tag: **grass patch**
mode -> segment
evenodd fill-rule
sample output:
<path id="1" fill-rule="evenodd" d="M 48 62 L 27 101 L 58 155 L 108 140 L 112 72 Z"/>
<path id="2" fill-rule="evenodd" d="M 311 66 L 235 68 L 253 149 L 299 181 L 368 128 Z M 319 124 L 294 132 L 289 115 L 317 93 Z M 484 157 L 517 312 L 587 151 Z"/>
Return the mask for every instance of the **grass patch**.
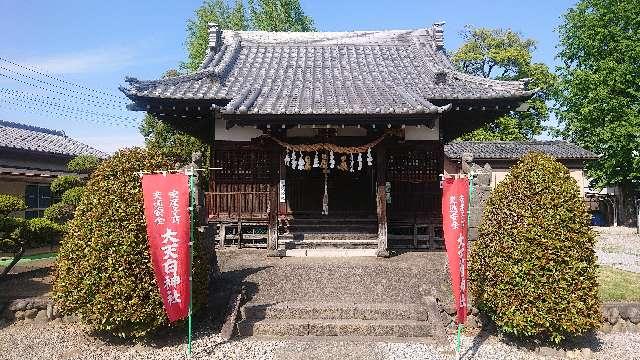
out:
<path id="1" fill-rule="evenodd" d="M 51 253 L 45 253 L 26 256 L 24 256 L 19 260 L 18 264 L 38 260 L 54 258 L 58 255 L 54 252 L 49 252 Z M 4 260 L 0 260 L 0 266 L 6 266 L 10 264 L 13 258 L 9 257 L 8 259 Z"/>
<path id="2" fill-rule="evenodd" d="M 640 301 L 640 274 L 616 269 L 608 266 L 600 266 L 599 272 L 600 294 L 601 301 Z"/>

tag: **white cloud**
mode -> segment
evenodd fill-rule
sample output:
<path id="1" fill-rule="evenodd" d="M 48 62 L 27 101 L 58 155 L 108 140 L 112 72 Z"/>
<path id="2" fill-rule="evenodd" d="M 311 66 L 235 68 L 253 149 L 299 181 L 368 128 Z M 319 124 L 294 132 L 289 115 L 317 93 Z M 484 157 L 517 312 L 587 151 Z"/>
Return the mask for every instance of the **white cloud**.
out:
<path id="1" fill-rule="evenodd" d="M 92 49 L 71 53 L 53 55 L 36 59 L 28 59 L 21 62 L 26 66 L 54 74 L 73 74 L 95 72 L 118 69 L 134 63 L 134 53 L 130 49 L 124 48 L 114 48 L 110 49 Z"/>

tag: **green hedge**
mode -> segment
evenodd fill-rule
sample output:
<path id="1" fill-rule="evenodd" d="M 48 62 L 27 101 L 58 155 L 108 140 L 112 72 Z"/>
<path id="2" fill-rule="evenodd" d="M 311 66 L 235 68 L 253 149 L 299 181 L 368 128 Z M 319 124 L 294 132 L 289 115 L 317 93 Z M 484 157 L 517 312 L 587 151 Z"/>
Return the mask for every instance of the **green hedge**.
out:
<path id="1" fill-rule="evenodd" d="M 510 171 L 509 175 L 497 185 L 487 202 L 479 232 L 479 239 L 472 245 L 469 264 L 472 295 L 477 306 L 491 317 L 503 332 L 518 337 L 530 337 L 558 342 L 567 336 L 581 334 L 597 328 L 600 322 L 596 256 L 594 251 L 595 237 L 589 226 L 590 218 L 576 182 L 570 175 L 568 169 L 550 156 L 539 153 L 530 153 L 522 158 Z"/>
<path id="2" fill-rule="evenodd" d="M 4 217 L 14 212 L 23 211 L 27 208 L 24 199 L 20 198 L 16 196 L 4 194 L 0 194 L 0 217 Z"/>
<path id="3" fill-rule="evenodd" d="M 44 217 L 50 220 L 55 223 L 62 225 L 73 218 L 75 207 L 71 205 L 60 202 L 51 205 L 51 206 L 44 210 Z"/>
<path id="4" fill-rule="evenodd" d="M 95 329 L 123 337 L 143 337 L 168 324 L 149 257 L 140 178 L 136 172 L 143 170 L 149 171 L 169 168 L 171 163 L 160 154 L 136 148 L 120 151 L 100 164 L 88 182 L 85 195 L 77 208 L 74 218 L 67 224 L 68 230 L 62 242 L 57 261 L 57 275 L 53 286 L 54 297 L 64 313 L 77 313 L 83 322 Z M 194 299 L 206 298 L 206 280 L 197 277 L 201 271 L 196 268 L 194 284 Z M 194 262 L 195 267 L 204 267 L 204 263 Z"/>

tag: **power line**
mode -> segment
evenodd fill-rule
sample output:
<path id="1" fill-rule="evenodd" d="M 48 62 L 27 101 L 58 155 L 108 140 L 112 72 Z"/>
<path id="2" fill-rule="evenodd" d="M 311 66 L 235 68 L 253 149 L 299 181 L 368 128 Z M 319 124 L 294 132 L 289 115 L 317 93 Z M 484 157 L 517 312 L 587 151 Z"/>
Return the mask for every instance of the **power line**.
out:
<path id="1" fill-rule="evenodd" d="M 57 107 L 65 109 L 69 111 L 81 112 L 96 116 L 100 116 L 110 118 L 117 118 L 113 121 L 134 122 L 139 121 L 136 119 L 127 117 L 113 114 L 96 112 L 85 110 L 80 108 L 63 105 L 52 101 L 57 100 L 61 99 L 53 98 L 48 96 L 44 96 L 47 100 L 31 96 L 24 92 L 17 90 L 10 89 L 0 88 L 0 92 L 16 98 L 17 101 L 21 101 L 23 100 L 40 103 Z"/>
<path id="2" fill-rule="evenodd" d="M 20 83 L 40 89 L 76 99 L 81 101 L 90 103 L 94 106 L 109 109 L 114 109 L 119 108 L 113 104 L 109 104 L 99 101 L 91 99 L 85 97 L 81 97 L 70 94 L 47 88 L 28 82 L 0 72 L 0 76 L 2 76 Z"/>
<path id="3" fill-rule="evenodd" d="M 19 72 L 5 67 L 0 64 L 0 69 L 1 69 L 10 73 L 13 75 L 18 75 L 47 85 L 58 89 L 70 92 L 86 97 L 99 98 L 105 103 L 110 103 L 114 105 L 123 105 L 127 103 L 121 101 L 117 101 L 96 96 L 95 94 L 90 95 L 76 90 L 66 88 L 34 77 L 29 76 Z"/>
<path id="4" fill-rule="evenodd" d="M 122 126 L 132 128 L 138 127 L 136 123 L 116 123 L 111 121 L 107 121 L 100 119 L 84 117 L 81 118 L 76 115 L 72 114 L 55 111 L 48 108 L 45 110 L 38 108 L 43 106 L 39 105 L 32 106 L 17 102 L 11 101 L 11 99 L 0 97 L 0 102 L 2 102 L 13 105 L 15 107 L 19 107 L 27 110 L 32 113 L 44 113 L 56 115 L 57 117 L 65 119 L 72 119 L 81 122 L 91 121 L 92 122 L 112 126 Z M 21 110 L 15 109 L 19 112 Z"/>
<path id="5" fill-rule="evenodd" d="M 85 86 L 55 77 L 46 73 L 35 70 L 34 69 L 7 59 L 0 57 L 0 60 L 6 62 L 15 66 L 35 73 L 57 81 L 63 83 L 70 85 L 90 91 L 109 96 L 115 98 L 119 100 L 122 98 L 121 97 L 114 95 L 110 93 L 95 89 L 90 88 Z"/>

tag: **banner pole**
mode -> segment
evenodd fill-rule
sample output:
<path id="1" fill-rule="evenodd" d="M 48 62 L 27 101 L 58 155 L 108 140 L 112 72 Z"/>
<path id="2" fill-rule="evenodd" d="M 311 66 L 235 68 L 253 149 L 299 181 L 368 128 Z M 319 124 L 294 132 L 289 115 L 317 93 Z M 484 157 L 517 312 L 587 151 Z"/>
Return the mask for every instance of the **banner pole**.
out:
<path id="1" fill-rule="evenodd" d="M 194 233 L 194 210 L 195 205 L 194 186 L 194 177 L 193 172 L 189 175 L 189 183 L 190 205 L 190 243 L 189 280 L 189 288 L 190 292 L 189 297 L 188 324 L 188 345 L 187 354 L 189 358 L 191 356 L 192 344 L 192 306 L 193 302 L 192 298 L 193 290 L 193 271 L 192 267 L 193 259 Z"/>

